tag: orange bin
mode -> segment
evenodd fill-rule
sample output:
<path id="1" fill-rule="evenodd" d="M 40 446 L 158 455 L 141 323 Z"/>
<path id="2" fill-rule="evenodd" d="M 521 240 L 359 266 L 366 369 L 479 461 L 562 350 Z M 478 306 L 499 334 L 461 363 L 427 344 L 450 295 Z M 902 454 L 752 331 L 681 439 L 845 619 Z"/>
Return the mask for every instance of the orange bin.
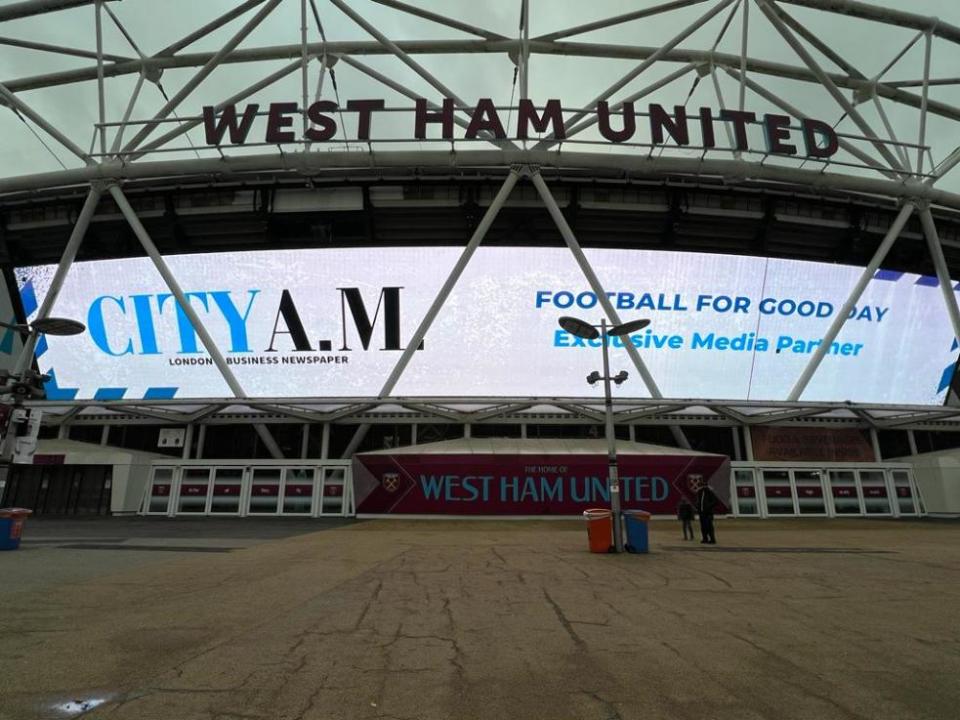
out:
<path id="1" fill-rule="evenodd" d="M 610 553 L 612 548 L 612 511 L 605 509 L 588 509 L 582 514 L 587 522 L 587 528 L 590 552 L 595 553 Z"/>

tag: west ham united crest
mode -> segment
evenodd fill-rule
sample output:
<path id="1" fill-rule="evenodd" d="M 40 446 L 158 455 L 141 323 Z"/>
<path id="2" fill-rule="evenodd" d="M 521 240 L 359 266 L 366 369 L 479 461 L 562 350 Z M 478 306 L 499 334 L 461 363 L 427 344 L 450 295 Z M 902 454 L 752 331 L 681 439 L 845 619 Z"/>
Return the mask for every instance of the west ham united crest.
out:
<path id="1" fill-rule="evenodd" d="M 387 492 L 394 493 L 399 489 L 400 483 L 400 477 L 398 473 L 384 473 L 381 478 L 381 485 Z"/>

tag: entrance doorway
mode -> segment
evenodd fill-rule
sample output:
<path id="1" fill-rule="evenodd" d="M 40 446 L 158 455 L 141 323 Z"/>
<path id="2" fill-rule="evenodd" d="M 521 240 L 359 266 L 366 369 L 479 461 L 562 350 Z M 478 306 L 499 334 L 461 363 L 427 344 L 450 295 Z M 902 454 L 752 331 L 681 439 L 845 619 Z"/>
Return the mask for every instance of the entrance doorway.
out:
<path id="1" fill-rule="evenodd" d="M 30 465 L 18 466 L 11 467 L 0 501 L 0 505 L 7 507 L 21 507 L 33 510 L 36 515 L 104 515 L 109 513 L 112 482 L 112 465 Z"/>

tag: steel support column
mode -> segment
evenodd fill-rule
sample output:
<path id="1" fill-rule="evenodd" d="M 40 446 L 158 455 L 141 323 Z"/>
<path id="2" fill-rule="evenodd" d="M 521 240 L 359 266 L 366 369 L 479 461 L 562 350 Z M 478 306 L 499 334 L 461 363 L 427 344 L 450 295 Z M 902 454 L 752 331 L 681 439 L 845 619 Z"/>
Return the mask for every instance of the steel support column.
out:
<path id="1" fill-rule="evenodd" d="M 960 311 L 947 266 L 934 220 L 928 206 L 924 205 L 919 208 L 919 214 L 928 246 L 935 269 L 950 321 L 956 338 L 960 341 Z"/>
<path id="2" fill-rule="evenodd" d="M 106 152 L 106 131 L 105 124 L 106 120 L 103 63 L 104 59 L 103 52 L 102 15 L 103 0 L 96 0 L 95 9 L 95 29 L 97 53 L 97 79 L 99 122 L 99 142 L 101 155 Z"/>
<path id="3" fill-rule="evenodd" d="M 620 317 L 584 254 L 580 245 L 545 181 L 537 170 L 532 174 L 531 178 L 538 192 L 557 228 L 574 257 L 607 317 L 615 326 L 622 323 Z M 625 348 L 651 396 L 658 399 L 664 397 L 636 348 L 630 343 L 624 343 Z M 682 447 L 689 448 L 689 443 L 679 426 L 670 426 L 675 438 Z"/>
<path id="4" fill-rule="evenodd" d="M 848 316 L 899 236 L 915 207 L 911 202 L 904 204 L 868 265 L 864 270 L 843 306 L 838 310 L 829 329 L 788 396 L 788 401 L 798 401 L 841 329 Z"/>
<path id="5" fill-rule="evenodd" d="M 308 456 L 310 426 L 309 422 L 302 425 L 301 436 L 300 458 L 305 460 Z"/>
<path id="6" fill-rule="evenodd" d="M 244 399 L 248 397 L 227 363 L 212 337 L 208 332 L 154 243 L 119 187 L 113 184 L 108 190 L 151 260 L 183 311 L 235 397 Z M 273 458 L 282 459 L 284 455 L 267 428 L 261 424 L 255 424 L 254 428 Z"/>

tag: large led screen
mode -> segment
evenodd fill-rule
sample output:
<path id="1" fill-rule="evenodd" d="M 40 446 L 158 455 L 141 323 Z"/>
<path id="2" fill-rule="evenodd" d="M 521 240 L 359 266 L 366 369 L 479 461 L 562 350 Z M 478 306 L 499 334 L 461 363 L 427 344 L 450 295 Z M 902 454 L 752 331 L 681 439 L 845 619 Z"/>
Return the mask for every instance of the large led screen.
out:
<path id="1" fill-rule="evenodd" d="M 166 260 L 248 395 L 261 397 L 377 396 L 458 258 L 461 248 L 423 248 L 286 250 L 170 256 Z M 585 253 L 622 320 L 650 318 L 649 328 L 630 336 L 664 395 L 677 398 L 785 399 L 862 271 L 856 267 L 757 257 L 595 248 Z M 572 254 L 565 249 L 488 247 L 477 250 L 393 392 L 402 396 L 496 396 L 543 397 L 599 395 L 603 390 L 584 381 L 603 362 L 599 345 L 577 339 L 557 327 L 558 318 L 570 314 L 598 324 L 603 314 Z M 54 314 L 83 320 L 87 332 L 68 338 L 51 337 L 39 347 L 41 369 L 55 376 L 47 391 L 51 399 L 228 397 L 231 393 L 193 329 L 148 258 L 77 263 L 72 268 L 56 304 Z M 925 404 L 942 404 L 957 352 L 940 291 L 928 278 L 882 270 L 870 283 L 803 396 L 803 400 Z M 45 265 L 16 271 L 26 308 L 35 308 L 48 290 L 55 268 Z M 631 377 L 614 391 L 625 398 L 650 396 L 619 340 L 611 349 L 612 372 L 627 370 Z"/>

